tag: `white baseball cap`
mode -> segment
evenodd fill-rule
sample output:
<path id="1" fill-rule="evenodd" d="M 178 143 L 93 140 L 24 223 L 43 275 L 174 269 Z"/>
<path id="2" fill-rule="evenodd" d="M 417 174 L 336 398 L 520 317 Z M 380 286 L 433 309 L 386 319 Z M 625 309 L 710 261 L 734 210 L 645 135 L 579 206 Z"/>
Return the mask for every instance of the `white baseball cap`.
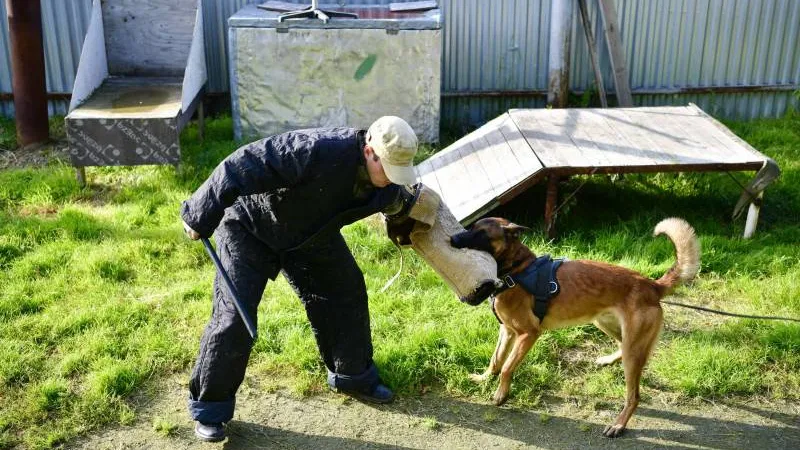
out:
<path id="1" fill-rule="evenodd" d="M 413 164 L 413 159 L 417 151 L 418 141 L 415 133 L 408 123 L 401 118 L 394 116 L 383 116 L 375 121 L 369 128 L 366 135 L 366 142 L 380 159 L 387 177 L 392 183 L 400 185 L 412 185 L 416 183 L 417 176 Z"/>

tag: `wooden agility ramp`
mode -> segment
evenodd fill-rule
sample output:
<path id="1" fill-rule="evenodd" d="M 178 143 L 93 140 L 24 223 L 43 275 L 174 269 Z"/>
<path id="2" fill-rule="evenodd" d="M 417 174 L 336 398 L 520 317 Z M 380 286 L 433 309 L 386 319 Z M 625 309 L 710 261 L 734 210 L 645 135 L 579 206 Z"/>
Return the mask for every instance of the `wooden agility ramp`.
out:
<path id="1" fill-rule="evenodd" d="M 694 104 L 686 106 L 592 109 L 512 109 L 444 149 L 419 165 L 418 172 L 422 182 L 438 192 L 460 222 L 470 223 L 499 205 L 505 203 L 538 182 L 547 181 L 547 197 L 544 217 L 549 236 L 555 236 L 554 214 L 557 197 L 558 180 L 572 175 L 653 172 L 759 171 L 745 189 L 734 211 L 734 218 L 740 215 L 746 205 L 750 205 L 744 237 L 749 237 L 754 233 L 763 191 L 781 172 L 774 161 L 756 150 Z"/>

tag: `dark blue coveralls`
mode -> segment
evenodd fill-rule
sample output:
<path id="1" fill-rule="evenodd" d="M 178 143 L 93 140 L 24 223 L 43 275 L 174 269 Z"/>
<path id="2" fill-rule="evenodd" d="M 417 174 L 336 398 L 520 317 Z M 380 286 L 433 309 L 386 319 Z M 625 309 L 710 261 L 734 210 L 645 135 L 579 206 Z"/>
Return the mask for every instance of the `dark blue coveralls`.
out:
<path id="1" fill-rule="evenodd" d="M 396 207 L 401 187 L 394 184 L 378 189 L 369 182 L 363 154 L 364 131 L 348 128 L 300 130 L 269 137 L 239 148 L 219 164 L 207 180 L 181 207 L 182 219 L 203 237 L 215 236 L 219 257 L 253 320 L 268 280 L 274 280 L 281 270 L 302 301 L 324 363 L 328 370 L 328 383 L 344 390 L 368 389 L 380 382 L 373 359 L 366 289 L 363 275 L 340 233 L 341 227 L 377 212 L 386 212 Z M 207 423 L 228 422 L 233 416 L 236 393 L 243 379 L 253 343 L 218 274 L 213 289 L 213 312 L 202 337 L 197 361 L 190 382 L 189 410 L 194 420 Z"/>

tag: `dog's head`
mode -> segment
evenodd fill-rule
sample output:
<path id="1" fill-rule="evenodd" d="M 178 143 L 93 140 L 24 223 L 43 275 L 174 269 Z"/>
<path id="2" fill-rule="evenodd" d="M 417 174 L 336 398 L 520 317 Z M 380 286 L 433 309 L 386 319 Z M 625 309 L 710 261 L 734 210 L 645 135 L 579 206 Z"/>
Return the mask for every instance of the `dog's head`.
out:
<path id="1" fill-rule="evenodd" d="M 481 219 L 475 223 L 466 231 L 456 234 L 451 237 L 451 245 L 456 248 L 469 248 L 484 251 L 490 253 L 496 260 L 500 260 L 499 256 L 506 252 L 511 247 L 520 242 L 520 234 L 524 231 L 530 230 L 527 227 L 521 226 L 502 218 L 489 217 Z"/>

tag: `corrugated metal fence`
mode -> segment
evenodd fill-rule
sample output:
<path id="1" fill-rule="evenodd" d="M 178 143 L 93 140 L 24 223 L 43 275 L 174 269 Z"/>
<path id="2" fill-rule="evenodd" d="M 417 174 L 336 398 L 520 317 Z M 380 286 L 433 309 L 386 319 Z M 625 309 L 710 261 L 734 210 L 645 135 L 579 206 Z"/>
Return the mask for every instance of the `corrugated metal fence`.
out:
<path id="1" fill-rule="evenodd" d="M 800 109 L 800 0 L 616 0 L 621 34 L 630 72 L 630 82 L 636 105 L 686 104 L 691 101 L 717 116 L 729 118 L 751 118 L 783 115 L 789 106 Z M 512 107 L 544 107 L 547 86 L 550 0 L 439 0 L 444 14 L 444 37 L 442 87 L 442 122 L 447 127 L 466 128 L 476 126 Z M 42 0 L 47 80 L 51 113 L 65 114 L 67 105 L 66 96 L 71 90 L 88 21 L 91 0 Z M 203 0 L 210 92 L 227 92 L 228 84 L 226 56 L 227 40 L 227 18 L 244 5 L 264 0 Z M 592 89 L 594 82 L 581 22 L 575 6 L 572 41 L 571 89 L 580 92 Z M 10 64 L 7 21 L 0 19 L 0 114 L 12 115 Z M 605 84 L 613 89 L 613 80 L 595 1 L 588 0 L 595 38 L 600 46 L 600 60 Z M 339 4 L 388 4 L 391 0 L 348 0 Z M 5 2 L 0 1 L 0 17 L 6 18 Z M 296 3 L 310 3 L 304 0 L 290 0 Z"/>

